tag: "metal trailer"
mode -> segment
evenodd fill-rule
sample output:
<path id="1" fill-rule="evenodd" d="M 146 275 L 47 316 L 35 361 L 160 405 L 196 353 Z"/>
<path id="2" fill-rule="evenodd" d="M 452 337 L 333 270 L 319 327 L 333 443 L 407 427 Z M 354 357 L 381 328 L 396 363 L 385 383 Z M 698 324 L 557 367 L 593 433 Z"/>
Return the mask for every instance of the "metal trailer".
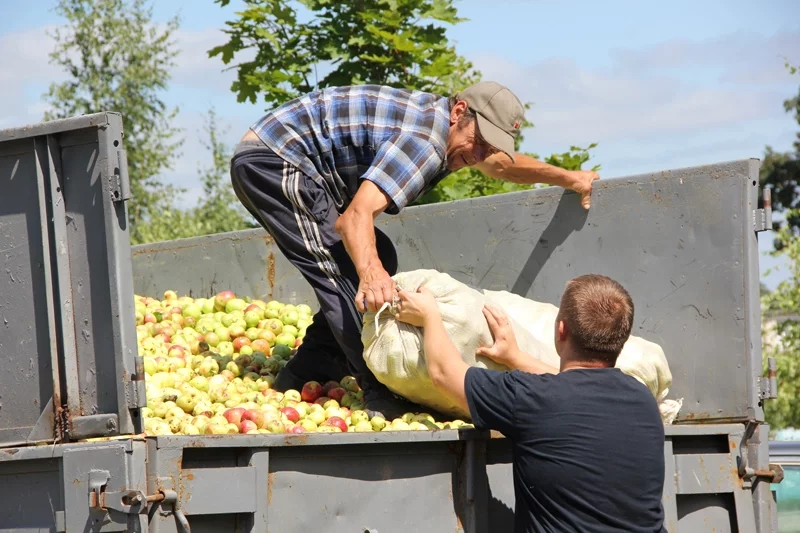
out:
<path id="1" fill-rule="evenodd" d="M 0 132 L 0 233 L 6 272 L 0 279 L 3 328 L 0 353 L 9 371 L 0 375 L 0 531 L 260 531 L 405 532 L 410 530 L 480 532 L 509 530 L 514 508 L 510 443 L 499 435 L 475 430 L 337 434 L 140 437 L 139 407 L 144 404 L 142 361 L 135 352 L 133 293 L 158 295 L 168 288 L 200 298 L 228 288 L 243 295 L 313 303 L 313 294 L 261 229 L 130 248 L 126 222 L 127 176 L 119 115 L 104 113 Z M 636 306 L 635 333 L 664 347 L 675 380 L 669 397 L 684 399 L 677 423 L 666 428 L 664 505 L 668 532 L 777 532 L 776 506 L 769 482 L 780 482 L 781 469 L 770 464 L 762 402 L 776 395 L 776 379 L 762 379 L 757 232 L 770 228 L 770 208 L 758 209 L 758 160 L 747 160 L 599 181 L 589 213 L 581 209 L 575 194 L 554 188 L 407 209 L 401 216 L 381 216 L 376 223 L 394 239 L 403 269 L 436 268 L 476 287 L 507 290 L 556 305 L 567 279 L 590 271 L 610 275 L 631 290 Z"/>

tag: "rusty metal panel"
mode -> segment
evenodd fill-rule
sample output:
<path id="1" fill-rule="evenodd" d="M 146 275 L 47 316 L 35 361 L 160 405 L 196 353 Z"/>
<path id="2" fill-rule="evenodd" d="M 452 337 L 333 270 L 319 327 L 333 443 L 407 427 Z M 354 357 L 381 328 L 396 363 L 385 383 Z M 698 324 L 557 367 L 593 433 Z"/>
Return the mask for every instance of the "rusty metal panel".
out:
<path id="1" fill-rule="evenodd" d="M 81 434 L 80 438 L 142 431 L 137 411 L 132 413 L 125 388 L 133 373 L 136 343 L 129 234 L 124 200 L 127 172 L 122 144 L 122 119 L 116 113 L 101 113 L 0 131 L 0 187 L 4 192 L 0 199 L 0 248 L 6 271 L 0 278 L 2 333 L 0 341 L 0 355 L 10 370 L 0 375 L 0 446 L 63 441 L 72 421 L 79 433 L 86 429 L 99 428 L 99 434 Z M 114 424 L 81 423 L 81 416 L 113 416 Z"/>
<path id="2" fill-rule="evenodd" d="M 663 346 L 674 377 L 669 398 L 684 398 L 679 422 L 724 422 L 764 419 L 756 382 L 761 372 L 757 237 L 752 225 L 757 198 L 758 161 L 744 160 L 598 181 L 589 213 L 582 209 L 575 194 L 556 187 L 410 208 L 396 216 L 381 215 L 375 224 L 391 237 L 397 248 L 401 270 L 433 267 L 471 285 L 492 290 L 505 290 L 558 305 L 566 280 L 591 271 L 617 278 L 631 293 L 636 307 L 634 334 Z M 134 247 L 134 282 L 137 293 L 157 295 L 169 288 L 201 297 L 226 288 L 248 295 L 314 303 L 314 297 L 307 284 L 260 229 Z"/>

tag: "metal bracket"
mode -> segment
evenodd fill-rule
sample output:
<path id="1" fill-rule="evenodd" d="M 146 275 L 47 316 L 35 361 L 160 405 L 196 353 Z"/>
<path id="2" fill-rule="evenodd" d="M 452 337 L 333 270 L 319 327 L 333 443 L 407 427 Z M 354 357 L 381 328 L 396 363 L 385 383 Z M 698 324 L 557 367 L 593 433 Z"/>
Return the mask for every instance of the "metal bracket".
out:
<path id="1" fill-rule="evenodd" d="M 776 358 L 770 357 L 768 360 L 768 377 L 758 377 L 759 391 L 759 399 L 763 400 L 766 399 L 776 399 L 778 395 Z"/>
<path id="2" fill-rule="evenodd" d="M 767 188 L 764 188 L 762 197 L 763 201 L 763 208 L 753 210 L 753 224 L 755 232 L 759 232 L 771 230 L 773 226 L 772 221 L 771 194 L 771 189 Z"/>
<path id="3" fill-rule="evenodd" d="M 100 414 L 96 415 L 91 415 L 75 417 L 71 420 L 69 433 L 71 438 L 77 440 L 96 437 L 106 437 L 118 434 L 119 423 L 117 414 Z"/>
<path id="4" fill-rule="evenodd" d="M 142 513 L 146 505 L 147 497 L 142 491 L 132 490 L 108 492 L 104 490 L 110 477 L 109 471 L 94 470 L 89 472 L 89 506 L 93 508 L 106 510 L 110 509 L 127 514 L 137 514 Z"/>
<path id="5" fill-rule="evenodd" d="M 129 200 L 131 197 L 130 184 L 127 166 L 127 156 L 125 150 L 117 150 L 118 163 L 115 169 L 115 173 L 111 178 L 111 198 L 113 202 L 123 202 Z"/>

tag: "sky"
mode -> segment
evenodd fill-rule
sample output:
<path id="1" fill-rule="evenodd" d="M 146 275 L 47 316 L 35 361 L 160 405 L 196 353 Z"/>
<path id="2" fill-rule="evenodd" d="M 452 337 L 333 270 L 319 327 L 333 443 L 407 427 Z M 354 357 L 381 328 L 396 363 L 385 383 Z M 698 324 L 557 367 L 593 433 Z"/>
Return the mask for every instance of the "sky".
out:
<path id="1" fill-rule="evenodd" d="M 456 0 L 459 16 L 470 19 L 447 30 L 459 53 L 471 61 L 486 78 L 509 86 L 524 102 L 534 103 L 527 116 L 536 126 L 526 131 L 522 149 L 544 155 L 596 142 L 589 165 L 601 164 L 600 179 L 748 158 L 761 158 L 767 145 L 781 152 L 789 149 L 799 126 L 782 108 L 782 101 L 796 93 L 800 76 L 790 76 L 784 65 L 786 59 L 800 65 L 800 2 L 793 0 L 767 0 L 760 3 L 736 0 L 650 2 L 630 1 Z M 200 192 L 196 169 L 210 164 L 210 154 L 203 146 L 203 116 L 213 104 L 226 132 L 223 139 L 231 147 L 266 110 L 263 104 L 238 103 L 229 86 L 235 77 L 218 58 L 208 58 L 207 50 L 227 41 L 221 30 L 243 3 L 238 0 L 223 8 L 211 0 L 155 0 L 155 20 L 162 23 L 178 13 L 182 24 L 176 38 L 181 49 L 164 101 L 179 108 L 176 126 L 183 130 L 185 145 L 173 169 L 163 175 L 166 181 L 189 190 L 177 203 L 189 206 Z M 65 74 L 47 62 L 54 43 L 47 33 L 64 22 L 52 11 L 55 0 L 28 0 L 23 3 L 0 0 L 0 69 L 0 129 L 37 123 L 47 108 L 42 97 L 51 82 L 65 80 Z M 786 265 L 762 254 L 760 261 L 763 280 L 771 289 L 785 274 Z M 771 248 L 772 234 L 761 233 L 760 249 L 764 252 Z"/>

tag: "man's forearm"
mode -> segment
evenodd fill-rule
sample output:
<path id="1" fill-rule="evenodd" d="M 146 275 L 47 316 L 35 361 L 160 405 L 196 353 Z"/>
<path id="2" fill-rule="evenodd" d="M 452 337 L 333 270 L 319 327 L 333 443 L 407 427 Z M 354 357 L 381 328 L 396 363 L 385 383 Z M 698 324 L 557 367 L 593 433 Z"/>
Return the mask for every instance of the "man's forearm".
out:
<path id="1" fill-rule="evenodd" d="M 376 247 L 376 241 L 373 223 L 373 218 L 371 213 L 353 212 L 346 212 L 340 216 L 335 224 L 335 230 L 341 235 L 343 244 L 354 264 L 359 277 L 362 278 L 365 272 L 377 266 L 383 268 Z"/>
<path id="2" fill-rule="evenodd" d="M 424 326 L 424 339 L 425 359 L 429 374 L 435 386 L 447 392 L 464 410 L 468 410 L 464 385 L 465 376 L 469 367 L 463 360 L 460 353 L 451 340 L 444 327 L 441 317 L 437 315 L 426 319 Z"/>
<path id="3" fill-rule="evenodd" d="M 512 162 L 505 154 L 498 154 L 474 166 L 482 172 L 491 177 L 521 184 L 545 183 L 569 189 L 573 187 L 575 180 L 574 175 L 569 171 L 543 162 L 524 154 L 514 153 L 516 163 Z"/>

